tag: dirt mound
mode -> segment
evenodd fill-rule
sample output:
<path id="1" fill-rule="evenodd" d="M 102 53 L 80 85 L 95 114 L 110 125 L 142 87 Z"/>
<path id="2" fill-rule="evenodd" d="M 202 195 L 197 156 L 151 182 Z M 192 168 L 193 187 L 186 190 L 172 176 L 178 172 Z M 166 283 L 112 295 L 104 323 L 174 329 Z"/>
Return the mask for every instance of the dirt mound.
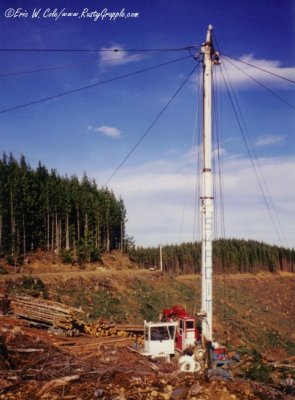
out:
<path id="1" fill-rule="evenodd" d="M 101 258 L 102 264 L 106 267 L 112 269 L 120 270 L 127 269 L 138 269 L 138 266 L 133 262 L 130 259 L 126 254 L 122 254 L 119 250 L 115 250 L 110 253 L 103 254 Z"/>
<path id="2" fill-rule="evenodd" d="M 93 271 L 100 267 L 117 270 L 130 269 L 138 269 L 137 265 L 129 259 L 129 258 L 126 254 L 122 254 L 118 249 L 102 255 L 100 260 L 88 263 L 88 261 L 79 266 L 77 262 L 67 263 L 63 263 L 61 256 L 53 252 L 39 251 L 28 253 L 22 265 L 18 264 L 12 265 L 5 261 L 2 261 L 2 265 L 5 272 L 6 270 L 9 274 L 20 273 L 28 274 L 41 273 L 53 273 L 79 271 Z"/>
<path id="3" fill-rule="evenodd" d="M 2 262 L 5 269 L 11 274 L 18 274 L 22 273 L 26 274 L 39 273 L 54 273 L 62 271 L 69 271 L 73 269 L 73 266 L 70 264 L 66 264 L 62 263 L 60 256 L 53 252 L 39 251 L 35 251 L 27 254 L 22 264 L 11 265 L 7 262 Z"/>

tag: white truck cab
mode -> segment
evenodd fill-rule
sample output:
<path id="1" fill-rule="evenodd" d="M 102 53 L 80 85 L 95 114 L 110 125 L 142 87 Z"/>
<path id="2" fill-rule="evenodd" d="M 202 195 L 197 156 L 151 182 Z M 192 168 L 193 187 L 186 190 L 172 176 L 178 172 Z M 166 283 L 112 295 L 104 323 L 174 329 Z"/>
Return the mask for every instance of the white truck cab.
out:
<path id="1" fill-rule="evenodd" d="M 159 357 L 164 356 L 162 357 L 169 356 L 175 354 L 175 341 L 176 329 L 178 325 L 178 321 L 168 322 L 150 322 L 144 321 L 144 350 L 143 354 L 150 356 Z"/>

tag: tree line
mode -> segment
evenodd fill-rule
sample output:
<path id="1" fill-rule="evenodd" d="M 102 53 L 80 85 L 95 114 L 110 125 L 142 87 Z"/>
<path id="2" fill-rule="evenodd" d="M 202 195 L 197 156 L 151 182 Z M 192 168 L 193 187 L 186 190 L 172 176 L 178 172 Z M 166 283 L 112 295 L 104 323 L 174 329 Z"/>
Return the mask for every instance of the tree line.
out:
<path id="1" fill-rule="evenodd" d="M 11 256 L 14 260 L 24 258 L 28 252 L 38 249 L 42 249 L 59 253 L 69 259 L 73 256 L 81 261 L 98 259 L 99 252 L 122 248 L 125 231 L 126 210 L 122 198 L 117 199 L 113 192 L 107 188 L 98 188 L 95 181 L 88 178 L 85 173 L 81 180 L 76 176 L 60 176 L 55 169 L 48 170 L 40 161 L 36 169 L 31 168 L 22 154 L 19 161 L 12 155 L 3 154 L 0 164 L 0 256 Z"/>
<path id="2" fill-rule="evenodd" d="M 265 243 L 252 240 L 228 239 L 218 239 L 213 242 L 213 269 L 215 273 L 253 273 L 261 271 L 268 271 L 270 272 L 283 271 L 295 272 L 295 250 L 266 244 Z M 173 275 L 201 273 L 201 242 L 194 243 L 185 243 L 178 245 L 166 245 L 162 247 L 162 260 L 163 270 Z M 160 269 L 160 247 L 134 247 L 129 249 L 130 258 L 144 268 L 154 267 Z"/>

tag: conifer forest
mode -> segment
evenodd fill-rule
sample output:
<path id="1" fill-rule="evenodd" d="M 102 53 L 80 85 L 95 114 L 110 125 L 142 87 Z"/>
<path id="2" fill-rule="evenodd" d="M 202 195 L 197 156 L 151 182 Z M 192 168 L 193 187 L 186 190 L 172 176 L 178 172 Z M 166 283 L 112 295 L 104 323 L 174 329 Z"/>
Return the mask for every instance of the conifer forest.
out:
<path id="1" fill-rule="evenodd" d="M 36 169 L 31 168 L 23 155 L 18 162 L 13 155 L 4 154 L 0 162 L 0 257 L 6 257 L 11 264 L 22 264 L 28 253 L 38 250 L 52 251 L 60 255 L 63 262 L 71 262 L 76 261 L 80 264 L 98 260 L 102 253 L 118 249 L 127 253 L 141 268 L 160 267 L 159 247 L 143 247 L 135 246 L 133 239 L 128 237 L 125 230 L 126 210 L 122 198 L 118 199 L 109 188 L 98 188 L 96 182 L 85 175 L 80 179 L 76 176 L 60 176 L 55 169 L 49 170 L 40 161 Z M 214 241 L 214 255 L 213 264 L 216 273 L 254 273 L 260 271 L 284 271 L 295 272 L 295 250 L 266 244 L 252 240 L 230 239 L 219 239 Z M 197 242 L 174 245 L 165 245 L 162 249 L 162 260 L 163 270 L 173 275 L 200 273 L 201 265 L 201 244 Z"/>
<path id="2" fill-rule="evenodd" d="M 273 246 L 260 242 L 252 240 L 232 239 L 218 239 L 213 242 L 213 269 L 215 273 L 239 273 L 276 272 L 282 271 L 295 272 L 295 253 L 294 249 L 288 249 L 281 247 Z M 161 248 L 163 271 L 170 273 L 172 276 L 176 275 L 201 273 L 201 242 L 183 243 L 179 245 L 166 245 Z M 137 263 L 143 268 L 147 268 L 153 265 L 156 269 L 160 269 L 160 251 L 159 247 L 129 247 L 129 254 L 131 259 Z"/>
<path id="3" fill-rule="evenodd" d="M 100 252 L 121 248 L 125 229 L 124 223 L 126 214 L 125 206 L 122 199 L 117 199 L 112 191 L 107 188 L 98 188 L 95 181 L 88 178 L 86 174 L 80 180 L 75 176 L 60 176 L 54 168 L 50 172 L 40 161 L 36 169 L 32 169 L 23 155 L 18 162 L 11 153 L 8 157 L 5 153 L 0 161 L 0 255 L 8 256 L 19 262 L 26 257 L 27 253 L 38 249 L 57 252 L 62 255 L 65 261 L 72 257 L 73 253 L 78 261 L 89 261 L 98 259 Z"/>

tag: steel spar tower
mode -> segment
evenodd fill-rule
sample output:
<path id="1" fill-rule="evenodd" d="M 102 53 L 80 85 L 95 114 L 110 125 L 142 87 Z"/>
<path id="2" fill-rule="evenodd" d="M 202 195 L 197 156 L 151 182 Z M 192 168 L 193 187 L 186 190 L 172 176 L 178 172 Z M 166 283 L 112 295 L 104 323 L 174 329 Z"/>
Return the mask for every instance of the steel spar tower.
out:
<path id="1" fill-rule="evenodd" d="M 212 341 L 212 321 L 213 317 L 212 296 L 212 248 L 214 217 L 213 177 L 212 164 L 212 76 L 213 66 L 220 64 L 219 57 L 219 53 L 214 50 L 212 37 L 213 29 L 212 25 L 209 25 L 206 37 L 206 41 L 201 47 L 201 52 L 203 55 L 203 146 L 202 153 L 203 166 L 201 178 L 201 185 L 202 189 L 201 196 L 201 209 L 202 241 L 202 262 L 201 266 L 202 282 L 202 308 L 201 312 L 203 316 L 202 323 L 202 330 L 203 340 Z"/>

